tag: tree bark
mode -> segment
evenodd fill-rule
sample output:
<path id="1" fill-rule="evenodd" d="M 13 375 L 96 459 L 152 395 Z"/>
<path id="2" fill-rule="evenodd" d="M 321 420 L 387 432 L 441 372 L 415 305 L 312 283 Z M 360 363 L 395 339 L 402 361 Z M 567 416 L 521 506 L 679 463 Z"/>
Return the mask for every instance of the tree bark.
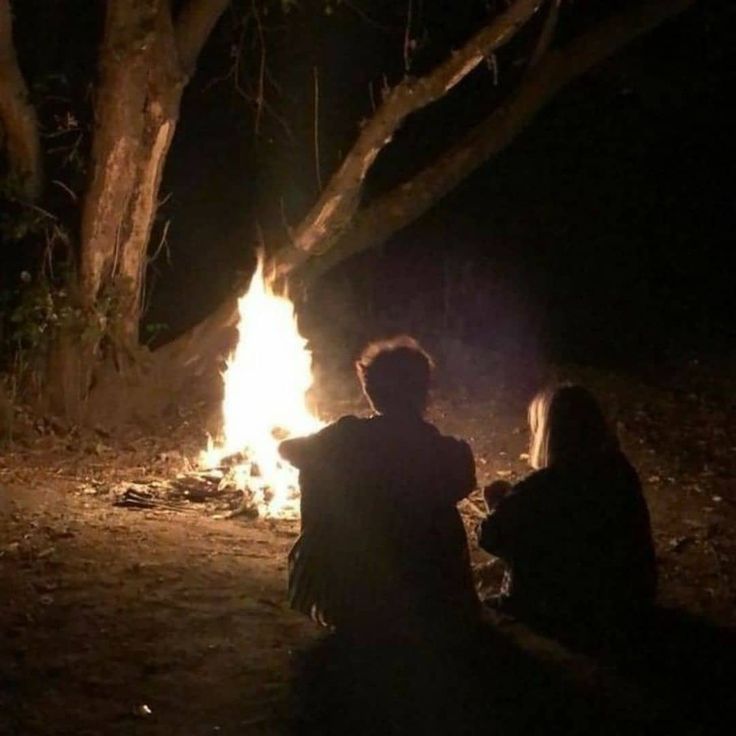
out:
<path id="1" fill-rule="evenodd" d="M 150 53 L 146 95 L 142 116 L 143 126 L 140 138 L 135 176 L 127 208 L 123 214 L 125 225 L 118 242 L 119 258 L 117 278 L 120 284 L 118 310 L 123 340 L 130 345 L 138 344 L 138 332 L 145 281 L 148 247 L 157 209 L 159 192 L 165 161 L 175 132 L 185 80 L 178 64 L 177 50 L 170 17 L 167 11 L 160 12 L 156 20 L 156 34 Z"/>
<path id="2" fill-rule="evenodd" d="M 137 364 L 144 354 L 137 344 L 150 237 L 154 223 L 164 165 L 176 129 L 183 90 L 206 39 L 227 5 L 227 0 L 189 0 L 174 22 L 171 12 L 171 0 L 108 0 L 103 39 L 100 52 L 100 81 L 97 89 L 90 180 L 83 205 L 78 270 L 78 297 L 92 325 L 106 319 L 105 336 L 114 371 L 106 361 L 101 363 L 100 338 L 79 329 L 69 334 L 60 334 L 52 348 L 48 366 L 47 395 L 51 410 L 73 418 L 107 413 L 98 400 L 88 401 L 94 378 L 94 400 L 104 393 L 107 385 L 107 396 L 127 394 L 121 387 L 142 368 Z"/>
<path id="3" fill-rule="evenodd" d="M 121 244 L 130 228 L 126 220 L 139 166 L 146 105 L 148 75 L 156 32 L 156 18 L 163 0 L 109 0 L 100 57 L 100 82 L 97 92 L 91 166 L 92 175 L 83 206 L 79 271 L 82 302 L 93 310 L 104 288 L 109 287 L 117 268 Z"/>
<path id="4" fill-rule="evenodd" d="M 0 144 L 4 143 L 7 155 L 9 172 L 15 187 L 21 196 L 29 200 L 34 200 L 40 195 L 43 181 L 42 157 L 36 113 L 28 98 L 28 91 L 18 63 L 12 36 L 12 14 L 9 0 L 0 0 Z"/>
<path id="5" fill-rule="evenodd" d="M 80 260 L 80 290 L 83 303 L 91 310 L 99 307 L 103 295 L 113 300 L 116 338 L 124 345 L 136 346 L 147 262 L 147 250 L 154 221 L 163 169 L 178 120 L 182 92 L 206 39 L 227 5 L 228 0 L 191 0 L 180 13 L 175 24 L 171 17 L 170 0 L 109 0 L 101 55 L 101 78 L 95 111 L 95 132 L 92 154 L 92 176 L 83 207 Z"/>

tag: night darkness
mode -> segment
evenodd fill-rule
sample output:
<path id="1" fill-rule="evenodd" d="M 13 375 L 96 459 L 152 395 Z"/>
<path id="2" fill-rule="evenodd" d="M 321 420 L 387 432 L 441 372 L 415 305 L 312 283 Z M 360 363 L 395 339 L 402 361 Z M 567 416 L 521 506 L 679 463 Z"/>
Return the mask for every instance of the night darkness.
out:
<path id="1" fill-rule="evenodd" d="M 90 155 L 101 139 L 92 111 L 116 110 L 97 69 L 100 59 L 167 59 L 179 80 L 182 42 L 170 34 L 186 8 L 221 8 L 220 0 L 10 0 L 15 48 L 39 123 L 46 181 L 38 200 L 21 194 L 5 144 L 3 28 L 0 42 L 0 736 L 365 735 L 722 736 L 736 724 L 736 458 L 734 234 L 736 230 L 736 2 L 701 0 L 561 89 L 511 141 L 411 224 L 304 285 L 300 263 L 286 303 L 255 279 L 236 331 L 235 293 L 243 294 L 262 250 L 281 255 L 387 90 L 429 73 L 497 13 L 532 0 L 232 0 L 216 24 L 184 89 L 176 131 L 164 168 L 148 254 L 142 315 L 136 301 L 125 333 L 125 256 L 145 254 L 147 231 L 130 213 L 149 159 Z M 561 8 L 547 63 L 611 16 L 687 0 L 549 0 L 511 39 L 439 99 L 406 119 L 367 170 L 360 206 L 383 201 L 507 103 L 536 70 L 530 60 L 551 8 Z M 131 84 L 145 127 L 128 124 L 141 148 L 157 136 L 152 90 L 176 86 L 151 63 Z M 157 9 L 157 31 L 136 17 L 113 51 L 101 47 L 106 9 Z M 92 198 L 91 172 L 135 172 L 114 208 Z M 81 247 L 85 201 L 108 230 L 107 250 Z M 84 256 L 92 253 L 109 273 L 85 293 Z M 140 29 L 162 46 L 137 47 Z"/>
<path id="2" fill-rule="evenodd" d="M 377 253 L 368 254 L 340 268 L 339 275 L 354 282 L 373 281 L 368 290 L 372 308 L 401 330 L 400 315 L 425 298 L 427 313 L 437 317 L 445 281 L 472 270 L 471 301 L 481 293 L 476 310 L 469 303 L 462 330 L 467 340 L 495 343 L 494 333 L 519 329 L 553 358 L 586 362 L 623 364 L 728 351 L 733 346 L 732 293 L 727 257 L 736 211 L 732 185 L 734 171 L 733 112 L 727 103 L 733 84 L 726 28 L 710 28 L 693 14 L 667 25 L 564 91 L 507 150 L 480 170 L 418 222 L 397 235 Z M 163 186 L 172 194 L 164 215 L 171 218 L 172 266 L 164 267 L 149 315 L 179 331 L 217 301 L 232 268 L 245 262 L 253 212 L 248 205 L 259 197 L 283 200 L 296 211 L 313 195 L 314 182 L 292 174 L 314 169 L 308 129 L 300 151 L 290 151 L 282 174 L 255 184 L 246 173 L 249 139 L 242 126 L 240 102 L 224 84 L 208 90 L 195 78 Z M 459 94 L 409 123 L 379 161 L 369 184 L 376 191 L 438 147 L 484 108 L 483 97 L 494 93 L 486 71 Z M 328 35 L 320 52 L 305 58 L 300 102 L 311 115 L 311 66 L 318 62 L 330 69 L 345 69 L 345 79 L 332 75 L 322 83 L 325 170 L 336 150 L 348 143 L 351 125 L 329 117 L 334 100 L 362 99 L 350 91 L 366 87 L 340 62 L 350 44 Z M 202 298 L 180 302 L 180 285 Z M 467 19 L 449 12 L 446 29 Z M 363 27 L 351 25 L 348 13 L 346 27 L 359 35 Z M 331 121 L 338 144 L 330 143 Z"/>
<path id="3" fill-rule="evenodd" d="M 354 283 L 353 307 L 376 318 L 375 332 L 416 328 L 417 312 L 425 309 L 425 325 L 453 320 L 463 339 L 493 347 L 517 337 L 550 358 L 600 364 L 622 364 L 727 352 L 733 347 L 732 296 L 727 258 L 734 221 L 734 115 L 728 102 L 733 85 L 731 29 L 718 3 L 705 3 L 628 48 L 563 91 L 504 152 L 485 165 L 424 217 L 377 250 L 343 265 L 317 288 L 313 303 L 329 298 L 330 283 Z M 223 17 L 186 92 L 179 126 L 166 167 L 153 251 L 167 222 L 167 246 L 149 272 L 147 323 L 165 326 L 157 340 L 177 335 L 209 312 L 253 266 L 253 246 L 265 232 L 266 245 L 284 235 L 284 222 L 295 223 L 317 194 L 313 144 L 314 68 L 320 70 L 320 168 L 324 180 L 353 140 L 356 122 L 370 113 L 368 86 L 401 75 L 405 8 L 377 2 L 367 18 L 345 6 L 328 15 L 296 11 L 287 25 L 276 19 L 268 58 L 272 112 L 264 111 L 255 132 L 253 107 L 234 86 L 231 52 L 240 28 L 236 14 Z M 32 2 L 17 11 L 19 53 L 37 90 L 47 93 L 41 112 L 48 128 L 69 110 L 85 124 L 99 18 L 85 13 L 80 23 L 49 5 L 44 43 L 37 46 Z M 408 121 L 370 173 L 367 198 L 409 175 L 481 116 L 501 93 L 484 67 L 444 100 Z M 483 14 L 482 3 L 468 3 L 460 13 L 454 3 L 426 3 L 413 21 L 418 42 L 411 71 L 424 72 L 476 27 Z M 5 289 L 12 288 L 20 268 L 32 268 L 34 248 L 26 242 L 4 248 Z M 50 169 L 78 192 L 85 173 L 56 167 L 65 154 L 50 155 Z M 449 284 L 467 302 L 462 317 L 442 312 Z M 515 57 L 523 57 L 523 42 L 504 51 L 505 73 L 513 78 Z M 54 186 L 50 209 L 65 211 L 64 193 Z M 560 35 L 573 33 L 575 16 L 561 22 Z M 257 62 L 254 50 L 244 49 L 243 64 Z M 66 22 L 69 31 L 57 36 L 52 29 Z M 413 324 L 403 324 L 400 315 L 413 313 Z M 582 13 L 598 13 L 595 2 Z"/>

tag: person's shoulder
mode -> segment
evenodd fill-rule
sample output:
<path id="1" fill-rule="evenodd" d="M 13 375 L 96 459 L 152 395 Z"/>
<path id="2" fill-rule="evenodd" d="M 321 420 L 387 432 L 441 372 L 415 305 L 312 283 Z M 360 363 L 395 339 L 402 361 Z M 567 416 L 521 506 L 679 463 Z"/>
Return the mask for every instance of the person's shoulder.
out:
<path id="1" fill-rule="evenodd" d="M 472 450 L 468 442 L 455 436 L 442 434 L 436 426 L 425 421 L 426 427 L 436 451 L 442 455 L 458 459 L 468 459 L 473 460 L 473 455 Z"/>
<path id="2" fill-rule="evenodd" d="M 432 437 L 438 444 L 441 444 L 447 447 L 469 447 L 469 444 L 461 438 L 448 434 L 443 434 L 436 425 L 426 420 L 423 421 L 423 426 L 428 435 Z"/>
<path id="3" fill-rule="evenodd" d="M 342 416 L 323 429 L 325 430 L 333 431 L 348 430 L 363 425 L 370 420 L 349 414 Z"/>
<path id="4" fill-rule="evenodd" d="M 633 486 L 640 486 L 640 479 L 638 473 L 624 453 L 620 449 L 616 448 L 601 458 L 600 464 L 602 472 L 608 474 L 612 479 L 617 478 L 624 483 Z"/>
<path id="5" fill-rule="evenodd" d="M 623 473 L 638 480 L 638 473 L 626 455 L 619 448 L 612 453 L 614 460 L 620 467 Z"/>
<path id="6" fill-rule="evenodd" d="M 427 467 L 431 469 L 437 479 L 442 479 L 446 488 L 442 495 L 443 502 L 448 499 L 454 504 L 467 496 L 477 485 L 474 456 L 471 447 L 466 441 L 452 436 L 444 435 L 433 425 L 428 422 L 424 422 L 426 432 L 429 438 L 429 443 L 424 447 Z"/>
<path id="7" fill-rule="evenodd" d="M 312 434 L 304 436 L 287 439 L 280 443 L 279 451 L 282 456 L 297 467 L 302 468 L 321 455 L 331 447 L 342 442 L 346 436 L 351 435 L 357 423 L 361 421 L 358 417 L 350 416 L 344 416 L 329 424 Z"/>
<path id="8" fill-rule="evenodd" d="M 523 491 L 534 491 L 559 482 L 559 473 L 556 468 L 549 467 L 535 470 L 514 485 L 514 490 Z"/>
<path id="9" fill-rule="evenodd" d="M 629 498 L 634 499 L 636 503 L 643 503 L 643 492 L 641 480 L 639 474 L 626 456 L 622 451 L 618 450 L 614 454 L 613 461 L 617 470 L 617 474 L 620 479 L 619 486 Z"/>
<path id="10" fill-rule="evenodd" d="M 354 415 L 345 415 L 321 429 L 315 436 L 320 441 L 328 441 L 352 434 L 362 429 L 366 424 L 367 420 Z"/>

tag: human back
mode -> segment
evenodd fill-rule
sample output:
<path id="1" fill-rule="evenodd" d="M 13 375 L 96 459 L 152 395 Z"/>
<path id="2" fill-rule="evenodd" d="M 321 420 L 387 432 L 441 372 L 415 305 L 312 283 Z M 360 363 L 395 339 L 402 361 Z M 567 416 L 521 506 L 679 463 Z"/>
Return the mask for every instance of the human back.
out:
<path id="1" fill-rule="evenodd" d="M 379 410 L 372 418 L 345 417 L 313 436 L 284 444 L 284 455 L 299 468 L 302 497 L 302 536 L 292 552 L 290 590 L 294 607 L 322 619 L 339 628 L 393 628 L 450 615 L 469 615 L 476 605 L 465 532 L 455 504 L 475 487 L 474 462 L 468 444 L 443 435 L 422 416 L 427 397 L 422 365 L 425 359 L 418 355 L 413 344 L 391 344 L 364 358 L 361 376 L 366 393 Z M 412 393 L 415 382 L 424 388 Z"/>
<path id="2" fill-rule="evenodd" d="M 531 463 L 537 470 L 503 497 L 481 527 L 479 541 L 482 548 L 506 560 L 510 567 L 505 603 L 512 610 L 535 625 L 561 631 L 586 628 L 599 632 L 619 626 L 628 626 L 653 600 L 656 584 L 656 569 L 648 511 L 636 472 L 624 456 L 595 399 L 582 387 L 566 386 L 540 394 L 530 406 Z"/>
<path id="3" fill-rule="evenodd" d="M 538 609 L 543 616 L 558 619 L 581 617 L 588 621 L 621 620 L 635 605 L 651 601 L 654 593 L 654 579 L 648 516 L 642 498 L 636 473 L 621 452 L 611 452 L 580 467 L 553 467 L 539 471 L 517 487 L 518 511 L 525 519 L 528 536 L 509 546 L 516 577 L 515 596 L 531 609 Z"/>

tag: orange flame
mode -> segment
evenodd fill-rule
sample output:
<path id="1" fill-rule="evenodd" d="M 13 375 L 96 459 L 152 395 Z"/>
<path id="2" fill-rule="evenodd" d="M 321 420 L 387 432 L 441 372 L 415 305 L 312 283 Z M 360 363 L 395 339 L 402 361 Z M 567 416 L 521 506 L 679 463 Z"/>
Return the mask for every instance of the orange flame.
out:
<path id="1" fill-rule="evenodd" d="M 210 442 L 207 451 L 202 453 L 201 464 L 210 468 L 219 466 L 224 458 L 240 453 L 248 459 L 231 470 L 230 475 L 237 487 L 252 494 L 253 504 L 262 516 L 294 515 L 294 500 L 298 497 L 297 470 L 280 459 L 277 450 L 278 442 L 285 437 L 312 433 L 323 425 L 308 409 L 306 395 L 313 382 L 311 353 L 307 347 L 307 342 L 299 333 L 293 303 L 285 296 L 276 295 L 264 274 L 263 261 L 260 257 L 247 292 L 239 300 L 238 342 L 224 373 L 223 438 L 218 444 Z"/>

